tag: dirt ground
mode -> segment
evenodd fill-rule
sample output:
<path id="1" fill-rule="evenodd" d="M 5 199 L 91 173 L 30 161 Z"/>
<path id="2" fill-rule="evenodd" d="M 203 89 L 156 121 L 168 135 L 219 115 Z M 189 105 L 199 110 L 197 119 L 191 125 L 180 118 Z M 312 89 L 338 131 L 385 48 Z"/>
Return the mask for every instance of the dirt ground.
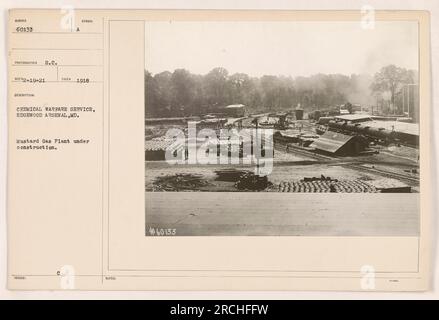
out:
<path id="1" fill-rule="evenodd" d="M 327 160 L 319 160 L 299 154 L 276 149 L 272 171 L 267 177 L 270 184 L 278 185 L 284 182 L 292 182 L 314 177 L 323 177 L 341 181 L 353 181 L 357 180 L 368 181 L 383 178 L 379 174 L 358 170 L 345 165 L 350 164 L 360 165 L 366 168 L 371 168 L 393 172 L 399 174 L 406 174 L 414 177 L 418 176 L 416 161 L 407 156 L 403 158 L 395 157 L 391 154 L 392 150 L 380 154 L 362 157 L 346 157 Z M 227 169 L 235 169 L 257 173 L 255 166 L 249 165 L 171 165 L 163 161 L 150 161 L 145 163 L 145 191 L 165 191 L 158 187 L 161 179 L 177 175 L 198 178 L 205 182 L 204 184 L 194 183 L 193 189 L 177 190 L 167 190 L 171 191 L 199 191 L 224 192 L 245 191 L 237 189 L 234 181 L 220 181 L 216 172 Z M 417 182 L 404 181 L 411 186 L 413 192 L 419 191 Z M 413 169 L 417 173 L 411 173 Z"/>

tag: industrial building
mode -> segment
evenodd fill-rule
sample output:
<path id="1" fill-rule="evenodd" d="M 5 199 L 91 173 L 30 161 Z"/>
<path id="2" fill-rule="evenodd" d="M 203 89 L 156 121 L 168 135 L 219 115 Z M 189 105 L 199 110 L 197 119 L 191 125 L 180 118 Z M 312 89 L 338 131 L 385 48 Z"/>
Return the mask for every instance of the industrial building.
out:
<path id="1" fill-rule="evenodd" d="M 232 105 L 229 105 L 224 108 L 224 111 L 227 116 L 236 118 L 243 117 L 245 114 L 245 106 L 242 104 L 236 104 Z"/>
<path id="2" fill-rule="evenodd" d="M 321 136 L 313 142 L 310 146 L 320 151 L 340 156 L 357 155 L 366 150 L 368 145 L 367 141 L 363 138 L 359 136 L 346 135 L 341 133 L 328 131 Z"/>

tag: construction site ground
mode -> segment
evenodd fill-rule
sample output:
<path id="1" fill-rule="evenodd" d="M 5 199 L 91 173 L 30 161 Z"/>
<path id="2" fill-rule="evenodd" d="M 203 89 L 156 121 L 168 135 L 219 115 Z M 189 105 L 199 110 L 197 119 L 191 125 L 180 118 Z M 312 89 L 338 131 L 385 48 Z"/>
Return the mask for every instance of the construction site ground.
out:
<path id="1" fill-rule="evenodd" d="M 272 173 L 267 176 L 268 182 L 271 186 L 259 191 L 238 189 L 234 179 L 219 179 L 221 172 L 226 172 L 225 177 L 233 176 L 233 171 L 255 172 L 255 165 L 171 165 L 164 161 L 145 161 L 145 192 L 146 215 L 145 234 L 149 235 L 148 230 L 173 229 L 177 236 L 205 235 L 214 236 L 254 236 L 258 235 L 273 236 L 417 236 L 419 232 L 419 166 L 418 149 L 402 146 L 372 146 L 370 150 L 379 152 L 353 157 L 338 157 L 291 145 L 275 144 L 274 160 Z M 308 182 L 315 188 L 296 188 L 296 182 L 309 178 L 323 177 L 327 179 L 342 181 L 350 185 L 352 181 L 369 182 L 382 179 L 402 183 L 411 187 L 411 193 L 365 193 L 355 192 L 355 185 L 350 189 L 339 189 L 334 193 L 313 193 L 314 189 L 327 182 L 317 181 Z M 343 190 L 349 190 L 350 194 L 347 197 Z"/>
<path id="2" fill-rule="evenodd" d="M 413 192 L 419 192 L 419 174 L 416 151 L 406 150 L 404 156 L 399 154 L 393 154 L 395 150 L 382 149 L 378 154 L 356 157 L 342 157 L 336 158 L 301 150 L 301 154 L 290 148 L 287 152 L 284 147 L 276 147 L 275 151 L 272 171 L 267 177 L 270 183 L 275 185 L 285 182 L 299 181 L 308 178 L 323 176 L 329 178 L 339 180 L 358 180 L 369 181 L 383 178 L 394 179 L 410 186 Z M 194 189 L 188 189 L 176 190 L 167 191 L 201 191 L 222 192 L 244 191 L 236 188 L 233 181 L 220 181 L 216 172 L 223 170 L 231 169 L 256 172 L 255 166 L 239 164 L 229 165 L 202 165 L 198 164 L 194 165 L 183 164 L 171 165 L 164 161 L 147 161 L 145 165 L 145 191 L 165 191 L 167 190 L 157 190 L 156 186 L 159 184 L 157 177 L 171 177 L 175 175 L 192 175 L 204 181 L 204 184 L 194 185 Z"/>

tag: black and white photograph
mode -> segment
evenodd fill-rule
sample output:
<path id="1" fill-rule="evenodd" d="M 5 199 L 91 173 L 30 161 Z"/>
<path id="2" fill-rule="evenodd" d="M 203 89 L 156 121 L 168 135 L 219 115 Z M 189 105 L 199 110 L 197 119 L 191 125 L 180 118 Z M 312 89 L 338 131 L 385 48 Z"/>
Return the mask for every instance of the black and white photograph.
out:
<path id="1" fill-rule="evenodd" d="M 419 161 L 419 54 L 418 23 L 409 21 L 373 21 L 373 25 L 361 21 L 145 21 L 145 170 L 146 236 L 249 236 L 254 235 L 277 236 L 409 236 L 419 234 Z"/>

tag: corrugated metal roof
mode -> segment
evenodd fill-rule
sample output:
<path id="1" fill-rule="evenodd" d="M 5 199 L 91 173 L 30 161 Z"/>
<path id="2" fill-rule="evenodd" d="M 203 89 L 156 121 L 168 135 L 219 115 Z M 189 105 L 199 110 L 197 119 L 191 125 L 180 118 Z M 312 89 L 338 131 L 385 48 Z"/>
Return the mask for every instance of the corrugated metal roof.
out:
<path id="1" fill-rule="evenodd" d="M 337 119 L 348 121 L 354 121 L 356 122 L 372 120 L 371 116 L 366 114 L 344 114 L 346 115 L 335 116 L 336 120 Z"/>
<path id="2" fill-rule="evenodd" d="M 367 126 L 375 128 L 383 128 L 392 131 L 399 132 L 412 135 L 419 136 L 419 124 L 417 123 L 410 123 L 395 121 L 368 121 L 363 123 L 364 126 Z"/>
<path id="3" fill-rule="evenodd" d="M 245 106 L 242 104 L 235 104 L 233 105 L 229 105 L 224 108 L 242 108 Z"/>
<path id="4" fill-rule="evenodd" d="M 328 152 L 335 153 L 343 146 L 352 139 L 355 138 L 352 136 L 343 134 L 330 131 L 327 131 L 321 136 L 313 142 L 310 146 L 315 148 L 319 150 L 327 151 Z"/>
<path id="5" fill-rule="evenodd" d="M 171 144 L 175 142 L 176 141 L 165 139 L 154 139 L 152 140 L 146 140 L 145 143 L 145 151 L 152 150 L 150 151 L 166 150 Z"/>
<path id="6" fill-rule="evenodd" d="M 229 118 L 228 117 L 227 122 L 226 124 L 228 125 L 232 125 L 236 122 L 240 121 L 244 119 L 248 119 L 245 117 L 240 117 L 236 118 Z"/>

